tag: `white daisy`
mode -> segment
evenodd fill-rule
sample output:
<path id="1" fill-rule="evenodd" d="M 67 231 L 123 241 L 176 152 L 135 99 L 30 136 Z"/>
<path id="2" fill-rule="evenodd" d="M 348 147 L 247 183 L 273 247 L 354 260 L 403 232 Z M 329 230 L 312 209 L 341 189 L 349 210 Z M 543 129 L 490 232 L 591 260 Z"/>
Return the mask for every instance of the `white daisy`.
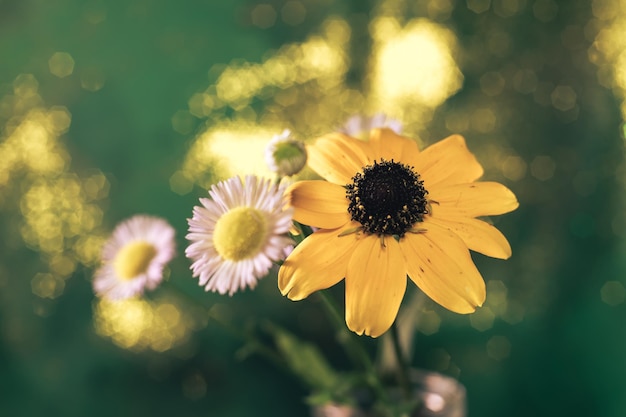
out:
<path id="1" fill-rule="evenodd" d="M 400 134 L 402 130 L 402 123 L 397 120 L 389 118 L 384 113 L 378 113 L 369 117 L 361 115 L 352 115 L 347 121 L 339 130 L 341 132 L 353 137 L 356 137 L 362 139 L 368 139 L 370 131 L 376 128 L 388 128 L 398 134 Z"/>
<path id="2" fill-rule="evenodd" d="M 274 136 L 265 149 L 265 160 L 270 170 L 281 177 L 286 176 L 291 176 L 296 174 L 302 170 L 306 164 L 307 158 L 307 154 L 305 146 L 303 142 L 293 139 L 289 130 L 285 130 L 280 134 Z"/>
<path id="3" fill-rule="evenodd" d="M 157 287 L 162 280 L 164 266 L 175 256 L 175 230 L 164 219 L 145 215 L 135 215 L 118 225 L 104 246 L 102 256 L 102 265 L 95 273 L 93 284 L 94 291 L 98 296 L 114 300 L 123 299 L 142 294 L 146 289 L 151 290 Z"/>
<path id="4" fill-rule="evenodd" d="M 199 277 L 199 285 L 204 286 L 206 290 L 232 295 L 237 291 L 247 287 L 254 288 L 258 280 L 267 274 L 274 261 L 284 259 L 286 247 L 294 243 L 287 235 L 290 229 L 293 209 L 285 207 L 284 187 L 273 184 L 269 179 L 263 179 L 253 176 L 246 176 L 244 180 L 236 176 L 212 186 L 209 192 L 211 199 L 203 198 L 199 199 L 202 206 L 194 206 L 192 219 L 188 219 L 190 233 L 185 237 L 192 242 L 185 251 L 187 257 L 193 261 L 191 267 L 194 277 Z"/>

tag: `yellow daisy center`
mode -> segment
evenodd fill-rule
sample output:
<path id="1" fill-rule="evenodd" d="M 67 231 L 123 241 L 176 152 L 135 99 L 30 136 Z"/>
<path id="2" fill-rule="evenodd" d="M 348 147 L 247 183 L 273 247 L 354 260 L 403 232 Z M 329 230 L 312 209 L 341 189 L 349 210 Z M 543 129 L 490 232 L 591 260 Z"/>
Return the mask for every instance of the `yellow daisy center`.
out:
<path id="1" fill-rule="evenodd" d="M 116 255 L 113 262 L 114 271 L 121 280 L 128 281 L 146 272 L 150 263 L 157 253 L 156 248 L 150 243 L 143 241 L 136 241 L 128 244 L 121 248 Z"/>
<path id="2" fill-rule="evenodd" d="M 261 211 L 251 207 L 238 207 L 231 210 L 220 217 L 216 223 L 213 235 L 213 243 L 216 250 L 221 257 L 227 260 L 238 261 L 248 258 L 256 254 L 265 242 L 268 232 L 268 226 L 266 218 Z"/>
<path id="3" fill-rule="evenodd" d="M 357 173 L 352 179 L 354 183 L 346 185 L 346 196 L 349 201 L 348 211 L 352 220 L 360 222 L 365 232 L 380 235 L 393 235 L 401 237 L 408 231 L 412 229 L 415 223 L 423 221 L 423 216 L 428 214 L 427 190 L 423 187 L 423 182 L 415 171 L 407 165 L 392 161 L 381 160 L 363 168 L 363 172 Z"/>

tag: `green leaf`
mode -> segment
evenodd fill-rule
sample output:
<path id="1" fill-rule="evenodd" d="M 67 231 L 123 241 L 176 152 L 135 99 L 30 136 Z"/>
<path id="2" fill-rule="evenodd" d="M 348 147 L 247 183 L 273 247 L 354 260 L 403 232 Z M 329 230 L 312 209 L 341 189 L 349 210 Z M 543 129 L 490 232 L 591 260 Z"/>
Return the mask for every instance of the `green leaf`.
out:
<path id="1" fill-rule="evenodd" d="M 325 391 L 333 389 L 340 381 L 340 374 L 333 369 L 323 355 L 315 345 L 301 340 L 290 332 L 275 325 L 268 323 L 265 327 L 268 332 L 273 336 L 275 344 L 291 371 L 312 389 L 316 390 Z"/>

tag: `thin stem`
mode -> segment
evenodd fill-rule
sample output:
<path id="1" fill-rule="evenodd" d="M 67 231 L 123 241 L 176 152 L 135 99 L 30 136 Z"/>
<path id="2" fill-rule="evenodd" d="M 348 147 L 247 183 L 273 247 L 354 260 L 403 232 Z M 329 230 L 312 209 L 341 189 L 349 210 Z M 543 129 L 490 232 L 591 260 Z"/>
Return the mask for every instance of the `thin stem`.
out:
<path id="1" fill-rule="evenodd" d="M 346 350 L 350 358 L 356 366 L 361 366 L 368 372 L 373 366 L 371 359 L 360 343 L 357 343 L 352 334 L 350 334 L 347 328 L 336 304 L 328 294 L 323 291 L 319 291 L 318 294 L 322 301 L 328 315 L 338 332 L 338 339 Z"/>
<path id="2" fill-rule="evenodd" d="M 293 374 L 292 370 L 287 365 L 279 354 L 261 342 L 251 334 L 244 332 L 224 321 L 216 315 L 210 312 L 209 317 L 211 318 L 230 334 L 243 342 L 255 352 L 276 366 L 283 371 L 287 373 Z"/>
<path id="3" fill-rule="evenodd" d="M 184 298 L 188 302 L 192 303 L 197 307 L 208 312 L 208 316 L 225 330 L 232 336 L 245 343 L 261 356 L 287 373 L 291 373 L 291 371 L 278 353 L 264 344 L 252 335 L 242 331 L 238 328 L 228 323 L 218 316 L 212 308 L 207 306 L 195 297 L 192 296 L 170 281 L 166 281 L 162 284 L 180 297 Z"/>
<path id="4" fill-rule="evenodd" d="M 348 330 L 336 304 L 324 291 L 318 291 L 319 296 L 322 300 L 326 311 L 337 330 L 338 334 L 338 340 L 343 346 L 349 357 L 355 365 L 364 368 L 367 383 L 373 388 L 380 399 L 385 403 L 389 402 L 388 394 L 377 375 L 375 367 L 369 355 L 353 333 Z"/>
<path id="5" fill-rule="evenodd" d="M 397 365 L 397 376 L 398 382 L 403 392 L 405 399 L 410 400 L 412 396 L 410 378 L 408 372 L 408 362 L 403 353 L 397 324 L 394 322 L 391 328 L 392 339 Z"/>

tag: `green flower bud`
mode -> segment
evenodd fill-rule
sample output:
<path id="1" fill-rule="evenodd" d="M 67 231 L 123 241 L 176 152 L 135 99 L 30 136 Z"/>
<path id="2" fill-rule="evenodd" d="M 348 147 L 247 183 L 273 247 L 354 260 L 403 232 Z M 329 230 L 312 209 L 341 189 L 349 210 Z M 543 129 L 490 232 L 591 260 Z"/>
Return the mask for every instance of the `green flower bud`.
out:
<path id="1" fill-rule="evenodd" d="M 300 172 L 306 164 L 307 160 L 307 155 L 306 148 L 303 142 L 293 139 L 289 130 L 285 130 L 282 134 L 274 136 L 266 148 L 265 153 L 266 162 L 271 171 L 275 172 L 279 176 L 291 176 Z"/>

